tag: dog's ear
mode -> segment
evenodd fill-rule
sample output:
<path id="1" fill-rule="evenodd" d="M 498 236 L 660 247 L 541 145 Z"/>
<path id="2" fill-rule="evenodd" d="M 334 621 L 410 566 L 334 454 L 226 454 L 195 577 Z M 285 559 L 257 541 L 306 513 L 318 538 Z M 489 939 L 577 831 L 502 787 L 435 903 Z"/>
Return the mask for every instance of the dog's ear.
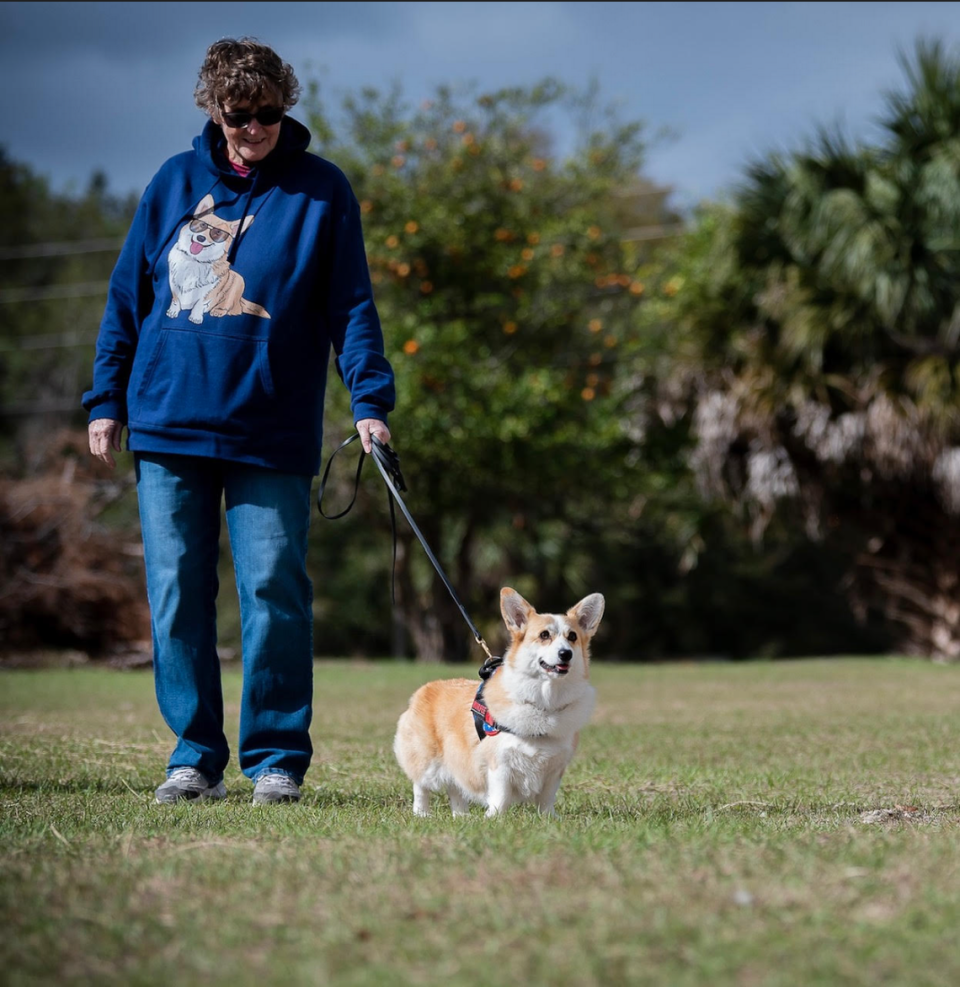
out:
<path id="1" fill-rule="evenodd" d="M 245 232 L 253 222 L 255 218 L 255 215 L 247 215 L 243 220 L 242 229 L 239 229 L 240 225 L 240 221 L 235 221 L 230 223 L 231 236 L 235 239 L 239 231 L 241 233 Z"/>
<path id="2" fill-rule="evenodd" d="M 578 622 L 582 629 L 589 635 L 593 635 L 598 627 L 605 608 L 605 599 L 601 594 L 595 593 L 586 597 L 568 611 L 568 615 Z"/>
<path id="3" fill-rule="evenodd" d="M 513 633 L 522 633 L 530 618 L 535 612 L 534 608 L 524 600 L 522 596 L 510 587 L 506 587 L 501 590 L 501 612 L 507 628 Z"/>
<path id="4" fill-rule="evenodd" d="M 207 194 L 198 204 L 194 212 L 194 217 L 198 218 L 211 212 L 214 207 L 214 200 L 212 194 Z"/>

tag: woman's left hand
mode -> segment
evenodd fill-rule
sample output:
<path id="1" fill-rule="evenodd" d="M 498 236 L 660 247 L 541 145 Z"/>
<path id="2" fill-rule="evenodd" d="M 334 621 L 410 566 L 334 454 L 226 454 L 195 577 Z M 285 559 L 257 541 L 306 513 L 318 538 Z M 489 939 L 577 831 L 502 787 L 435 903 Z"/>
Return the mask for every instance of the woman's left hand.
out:
<path id="1" fill-rule="evenodd" d="M 359 420 L 355 425 L 359 434 L 364 451 L 369 454 L 372 452 L 372 445 L 371 436 L 376 436 L 383 444 L 388 444 L 391 437 L 391 433 L 385 422 L 371 418 Z"/>

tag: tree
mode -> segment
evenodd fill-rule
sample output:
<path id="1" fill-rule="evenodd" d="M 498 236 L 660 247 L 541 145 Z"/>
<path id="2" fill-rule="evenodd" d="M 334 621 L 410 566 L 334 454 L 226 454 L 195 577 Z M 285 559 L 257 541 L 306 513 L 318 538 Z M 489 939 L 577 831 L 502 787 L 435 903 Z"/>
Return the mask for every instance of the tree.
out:
<path id="1" fill-rule="evenodd" d="M 490 602 L 507 576 L 521 592 L 573 602 L 594 576 L 590 543 L 600 517 L 609 525 L 636 500 L 649 482 L 634 439 L 622 426 L 630 381 L 644 347 L 635 315 L 646 289 L 639 273 L 650 245 L 625 243 L 624 230 L 645 223 L 652 208 L 662 223 L 662 198 L 635 195 L 643 158 L 642 129 L 638 123 L 621 124 L 601 111 L 595 93 L 573 94 L 551 80 L 537 86 L 478 95 L 442 88 L 416 111 L 405 105 L 399 92 L 366 91 L 345 101 L 345 138 L 337 143 L 314 89 L 313 132 L 320 135 L 318 150 L 345 168 L 361 203 L 370 267 L 400 394 L 394 424 L 414 515 L 468 607 L 482 599 L 489 629 L 500 625 Z M 402 526 L 397 576 L 400 615 L 418 656 L 429 661 L 464 656 L 471 636 L 444 587 Z M 580 123 L 573 150 L 560 154 L 551 135 L 550 121 Z M 332 388 L 327 445 L 345 418 L 343 388 Z"/>
<path id="2" fill-rule="evenodd" d="M 913 58 L 902 58 L 907 85 L 887 96 L 883 140 L 875 146 L 855 146 L 836 133 L 820 133 L 807 150 L 786 156 L 770 156 L 750 169 L 732 203 L 705 208 L 663 275 L 675 290 L 662 322 L 676 331 L 664 369 L 678 414 L 686 414 L 694 444 L 690 458 L 705 492 L 737 503 L 758 540 L 777 513 L 801 519 L 808 535 L 842 551 L 851 566 L 843 591 L 863 621 L 874 617 L 894 629 L 894 644 L 908 652 L 956 658 L 960 655 L 960 582 L 956 573 L 960 504 L 960 62 L 939 44 L 919 43 Z"/>

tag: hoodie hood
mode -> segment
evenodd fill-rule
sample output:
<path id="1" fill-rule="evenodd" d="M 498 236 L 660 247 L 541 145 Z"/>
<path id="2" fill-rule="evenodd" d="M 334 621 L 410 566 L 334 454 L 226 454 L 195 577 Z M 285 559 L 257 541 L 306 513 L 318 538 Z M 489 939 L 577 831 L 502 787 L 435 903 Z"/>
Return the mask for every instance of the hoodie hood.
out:
<path id="1" fill-rule="evenodd" d="M 244 229 L 243 222 L 254 207 L 254 196 L 271 188 L 274 184 L 273 178 L 297 157 L 305 153 L 311 141 L 311 134 L 305 126 L 290 117 L 284 117 L 276 146 L 269 156 L 252 169 L 248 176 L 241 176 L 231 166 L 224 151 L 226 142 L 221 126 L 208 119 L 202 133 L 193 139 L 193 149 L 207 171 L 217 178 L 218 183 L 241 197 L 240 229 Z M 230 263 L 234 262 L 243 236 L 242 232 L 233 238 L 228 259 Z"/>
<path id="2" fill-rule="evenodd" d="M 287 115 L 281 122 L 281 129 L 277 145 L 271 154 L 253 170 L 251 177 L 259 173 L 271 173 L 289 162 L 291 158 L 306 152 L 311 141 L 311 133 L 304 125 Z M 222 179 L 250 181 L 241 177 L 229 164 L 224 149 L 226 143 L 221 126 L 208 119 L 203 130 L 193 141 L 194 151 L 210 173 Z"/>

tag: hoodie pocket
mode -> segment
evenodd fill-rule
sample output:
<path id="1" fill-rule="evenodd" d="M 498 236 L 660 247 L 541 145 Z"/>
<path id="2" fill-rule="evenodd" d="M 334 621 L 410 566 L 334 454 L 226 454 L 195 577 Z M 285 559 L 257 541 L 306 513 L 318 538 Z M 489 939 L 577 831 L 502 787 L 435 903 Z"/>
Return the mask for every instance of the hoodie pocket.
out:
<path id="1" fill-rule="evenodd" d="M 269 365 L 266 340 L 245 336 L 226 335 L 203 330 L 165 328 L 161 330 L 137 391 L 131 419 L 145 424 L 188 429 L 213 429 L 228 434 L 247 433 L 251 425 L 268 417 L 273 405 L 274 387 Z"/>

